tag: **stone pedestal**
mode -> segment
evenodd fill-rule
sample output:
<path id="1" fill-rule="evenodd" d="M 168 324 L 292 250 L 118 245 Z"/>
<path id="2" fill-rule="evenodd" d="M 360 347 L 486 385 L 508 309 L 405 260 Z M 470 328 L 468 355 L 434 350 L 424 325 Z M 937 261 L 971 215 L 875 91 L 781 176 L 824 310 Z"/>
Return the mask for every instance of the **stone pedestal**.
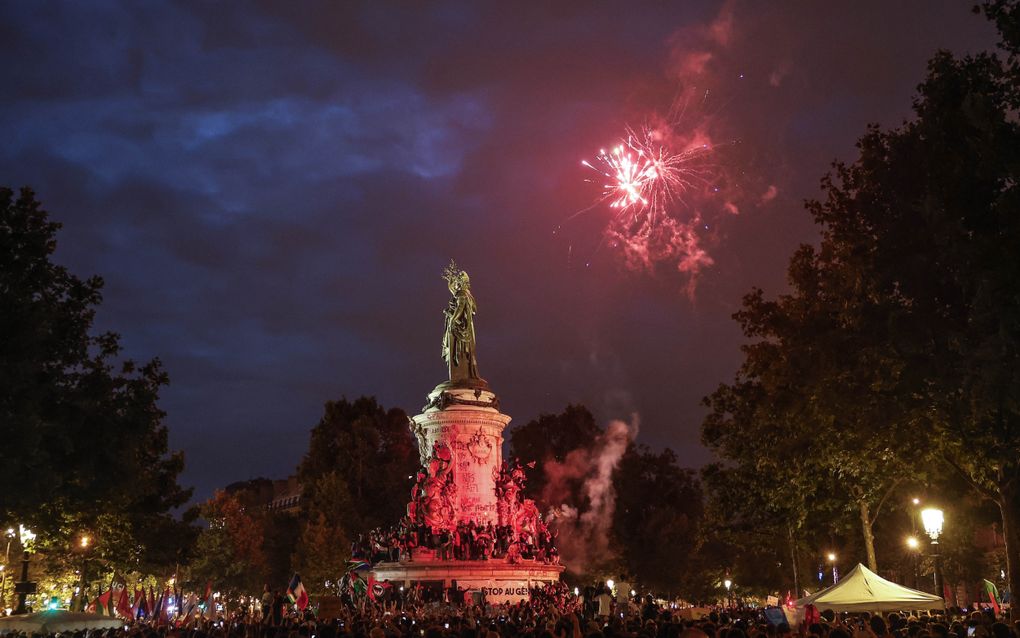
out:
<path id="1" fill-rule="evenodd" d="M 415 522 L 424 521 L 427 528 L 454 530 L 459 522 L 473 522 L 478 526 L 512 524 L 517 531 L 530 524 L 533 533 L 539 518 L 532 502 L 522 498 L 519 489 L 523 478 L 510 480 L 504 471 L 503 485 L 497 488 L 497 476 L 502 464 L 503 431 L 512 418 L 500 412 L 498 399 L 484 380 L 476 379 L 467 382 L 441 384 L 428 394 L 428 401 L 421 413 L 411 419 L 411 428 L 417 440 L 422 465 L 409 509 Z M 534 560 L 499 558 L 487 560 L 438 560 L 435 551 L 421 548 L 414 551 L 414 561 L 376 563 L 371 573 L 376 581 L 388 580 L 395 585 L 409 587 L 419 583 L 427 587 L 448 589 L 454 585 L 484 599 L 488 603 L 518 602 L 529 598 L 530 590 L 558 581 L 564 567 Z M 531 519 L 519 516 L 533 511 Z M 507 520 L 500 521 L 500 509 Z"/>
<path id="2" fill-rule="evenodd" d="M 447 589 L 455 585 L 472 594 L 483 594 L 485 603 L 498 604 L 506 602 L 515 603 L 529 598 L 529 590 L 557 582 L 564 569 L 563 565 L 551 565 L 526 560 L 512 565 L 504 560 L 472 561 L 442 561 L 423 557 L 423 559 L 410 562 L 380 563 L 373 568 L 373 576 L 378 581 L 389 580 L 393 585 L 408 588 L 417 583 Z"/>
<path id="3" fill-rule="evenodd" d="M 454 498 L 454 522 L 473 521 L 479 524 L 498 523 L 494 475 L 502 462 L 503 431 L 512 418 L 498 410 L 498 398 L 483 381 L 473 386 L 456 385 L 448 383 L 440 384 L 428 396 L 428 402 L 422 413 L 412 418 L 412 428 L 417 440 L 423 466 L 427 464 L 428 456 L 437 444 L 444 445 L 452 452 L 454 481 L 457 489 Z"/>

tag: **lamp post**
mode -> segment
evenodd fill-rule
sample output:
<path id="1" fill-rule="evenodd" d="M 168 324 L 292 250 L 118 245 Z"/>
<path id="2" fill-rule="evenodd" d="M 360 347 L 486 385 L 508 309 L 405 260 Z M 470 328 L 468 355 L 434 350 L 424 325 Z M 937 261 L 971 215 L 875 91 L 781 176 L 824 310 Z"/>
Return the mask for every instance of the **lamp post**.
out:
<path id="1" fill-rule="evenodd" d="M 920 545 L 920 543 L 916 536 L 910 536 L 906 538 L 906 545 L 910 553 L 913 573 L 913 588 L 917 590 L 919 577 L 918 570 L 918 556 Z"/>
<path id="2" fill-rule="evenodd" d="M 922 524 L 926 532 L 931 539 L 931 548 L 934 567 L 934 572 L 935 594 L 940 597 L 944 597 L 944 590 L 943 577 L 941 569 L 941 559 L 939 554 L 938 539 L 942 532 L 944 523 L 944 515 L 943 511 L 937 508 L 931 507 L 921 511 Z"/>
<path id="3" fill-rule="evenodd" d="M 8 528 L 5 533 L 7 539 L 7 543 L 4 562 L 2 569 L 3 573 L 0 579 L 0 608 L 4 608 L 6 605 L 6 590 L 7 568 L 9 564 L 11 544 L 15 536 L 15 532 L 13 528 Z"/>
<path id="4" fill-rule="evenodd" d="M 27 613 L 26 600 L 29 593 L 35 593 L 35 584 L 28 581 L 29 573 L 30 547 L 36 536 L 30 529 L 26 528 L 22 525 L 19 525 L 19 534 L 23 551 L 21 579 L 14 588 L 18 595 L 18 604 L 14 614 L 23 614 Z"/>
<path id="5" fill-rule="evenodd" d="M 833 585 L 838 584 L 839 577 L 836 562 L 837 557 L 835 553 L 831 552 L 826 555 L 828 560 L 832 566 L 832 571 Z"/>
<path id="6" fill-rule="evenodd" d="M 79 595 L 79 603 L 80 607 L 79 611 L 84 612 L 87 604 L 86 581 L 87 553 L 92 540 L 89 535 L 83 534 L 80 539 L 78 545 L 82 554 L 80 574 Z"/>
<path id="7" fill-rule="evenodd" d="M 726 600 L 727 604 L 727 607 L 732 607 L 730 593 L 733 582 L 730 578 L 726 578 L 723 582 L 725 588 L 727 592 Z"/>

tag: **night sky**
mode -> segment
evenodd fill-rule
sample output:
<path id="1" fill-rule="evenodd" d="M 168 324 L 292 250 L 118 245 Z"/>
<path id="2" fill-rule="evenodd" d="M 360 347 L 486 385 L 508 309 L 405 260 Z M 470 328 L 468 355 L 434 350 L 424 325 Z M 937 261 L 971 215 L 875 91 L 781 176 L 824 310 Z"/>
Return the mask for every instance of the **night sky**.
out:
<path id="1" fill-rule="evenodd" d="M 674 447 L 684 465 L 701 466 L 709 457 L 699 443 L 702 397 L 732 377 L 740 361 L 741 334 L 730 316 L 753 285 L 781 292 L 786 262 L 795 246 L 817 236 L 801 202 L 819 194 L 818 183 L 832 159 L 853 159 L 854 143 L 870 121 L 893 126 L 908 116 L 913 91 L 937 47 L 963 53 L 991 48 L 994 29 L 964 2 L 673 2 L 312 3 L 0 2 L 0 185 L 33 187 L 53 218 L 64 223 L 56 258 L 80 276 L 99 274 L 107 281 L 97 328 L 122 333 L 127 357 L 163 359 L 172 381 L 162 396 L 173 447 L 186 451 L 185 482 L 201 497 L 237 479 L 286 476 L 300 459 L 325 400 L 367 394 L 414 414 L 446 372 L 440 354 L 445 288 L 440 272 L 452 256 L 471 274 L 478 312 L 479 366 L 516 424 L 580 401 L 601 420 L 640 415 L 639 443 Z M 713 263 L 692 274 L 663 263 L 650 270 L 629 267 L 600 235 L 612 212 L 603 205 L 554 230 L 599 195 L 579 162 L 619 138 L 627 124 L 639 125 L 666 112 L 679 98 L 687 108 L 677 126 L 711 133 L 717 194 L 691 196 L 673 213 L 704 216 L 699 242 Z"/>

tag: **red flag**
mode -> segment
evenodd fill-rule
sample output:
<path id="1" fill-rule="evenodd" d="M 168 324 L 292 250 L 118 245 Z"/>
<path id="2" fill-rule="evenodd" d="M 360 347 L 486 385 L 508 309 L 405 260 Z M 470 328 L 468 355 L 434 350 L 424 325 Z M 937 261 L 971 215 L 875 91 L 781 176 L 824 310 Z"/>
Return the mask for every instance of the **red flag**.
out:
<path id="1" fill-rule="evenodd" d="M 944 599 L 947 606 L 951 605 L 956 607 L 956 600 L 952 590 L 948 583 L 944 583 Z"/>
<path id="2" fill-rule="evenodd" d="M 120 595 L 117 603 L 116 610 L 118 614 L 125 618 L 132 618 L 132 608 L 129 599 L 126 586 L 121 589 Z"/>

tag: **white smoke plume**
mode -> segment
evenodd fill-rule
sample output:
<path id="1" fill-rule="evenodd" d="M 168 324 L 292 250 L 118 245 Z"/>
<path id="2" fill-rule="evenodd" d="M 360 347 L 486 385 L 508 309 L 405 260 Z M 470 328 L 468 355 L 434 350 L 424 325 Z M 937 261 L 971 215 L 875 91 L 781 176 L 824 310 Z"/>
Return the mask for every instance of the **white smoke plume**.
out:
<path id="1" fill-rule="evenodd" d="M 563 561 L 572 571 L 581 572 L 587 568 L 611 558 L 609 547 L 609 533 L 615 509 L 616 496 L 612 481 L 612 476 L 629 444 L 636 437 L 639 423 L 637 415 L 633 415 L 630 424 L 617 420 L 611 421 L 602 435 L 588 448 L 581 448 L 571 451 L 562 462 L 547 461 L 544 466 L 547 482 L 542 499 L 547 503 L 561 503 L 550 508 L 547 519 L 558 534 L 557 545 Z M 562 502 L 571 495 L 571 484 L 583 479 L 580 499 L 588 506 L 581 512 L 581 504 Z"/>

